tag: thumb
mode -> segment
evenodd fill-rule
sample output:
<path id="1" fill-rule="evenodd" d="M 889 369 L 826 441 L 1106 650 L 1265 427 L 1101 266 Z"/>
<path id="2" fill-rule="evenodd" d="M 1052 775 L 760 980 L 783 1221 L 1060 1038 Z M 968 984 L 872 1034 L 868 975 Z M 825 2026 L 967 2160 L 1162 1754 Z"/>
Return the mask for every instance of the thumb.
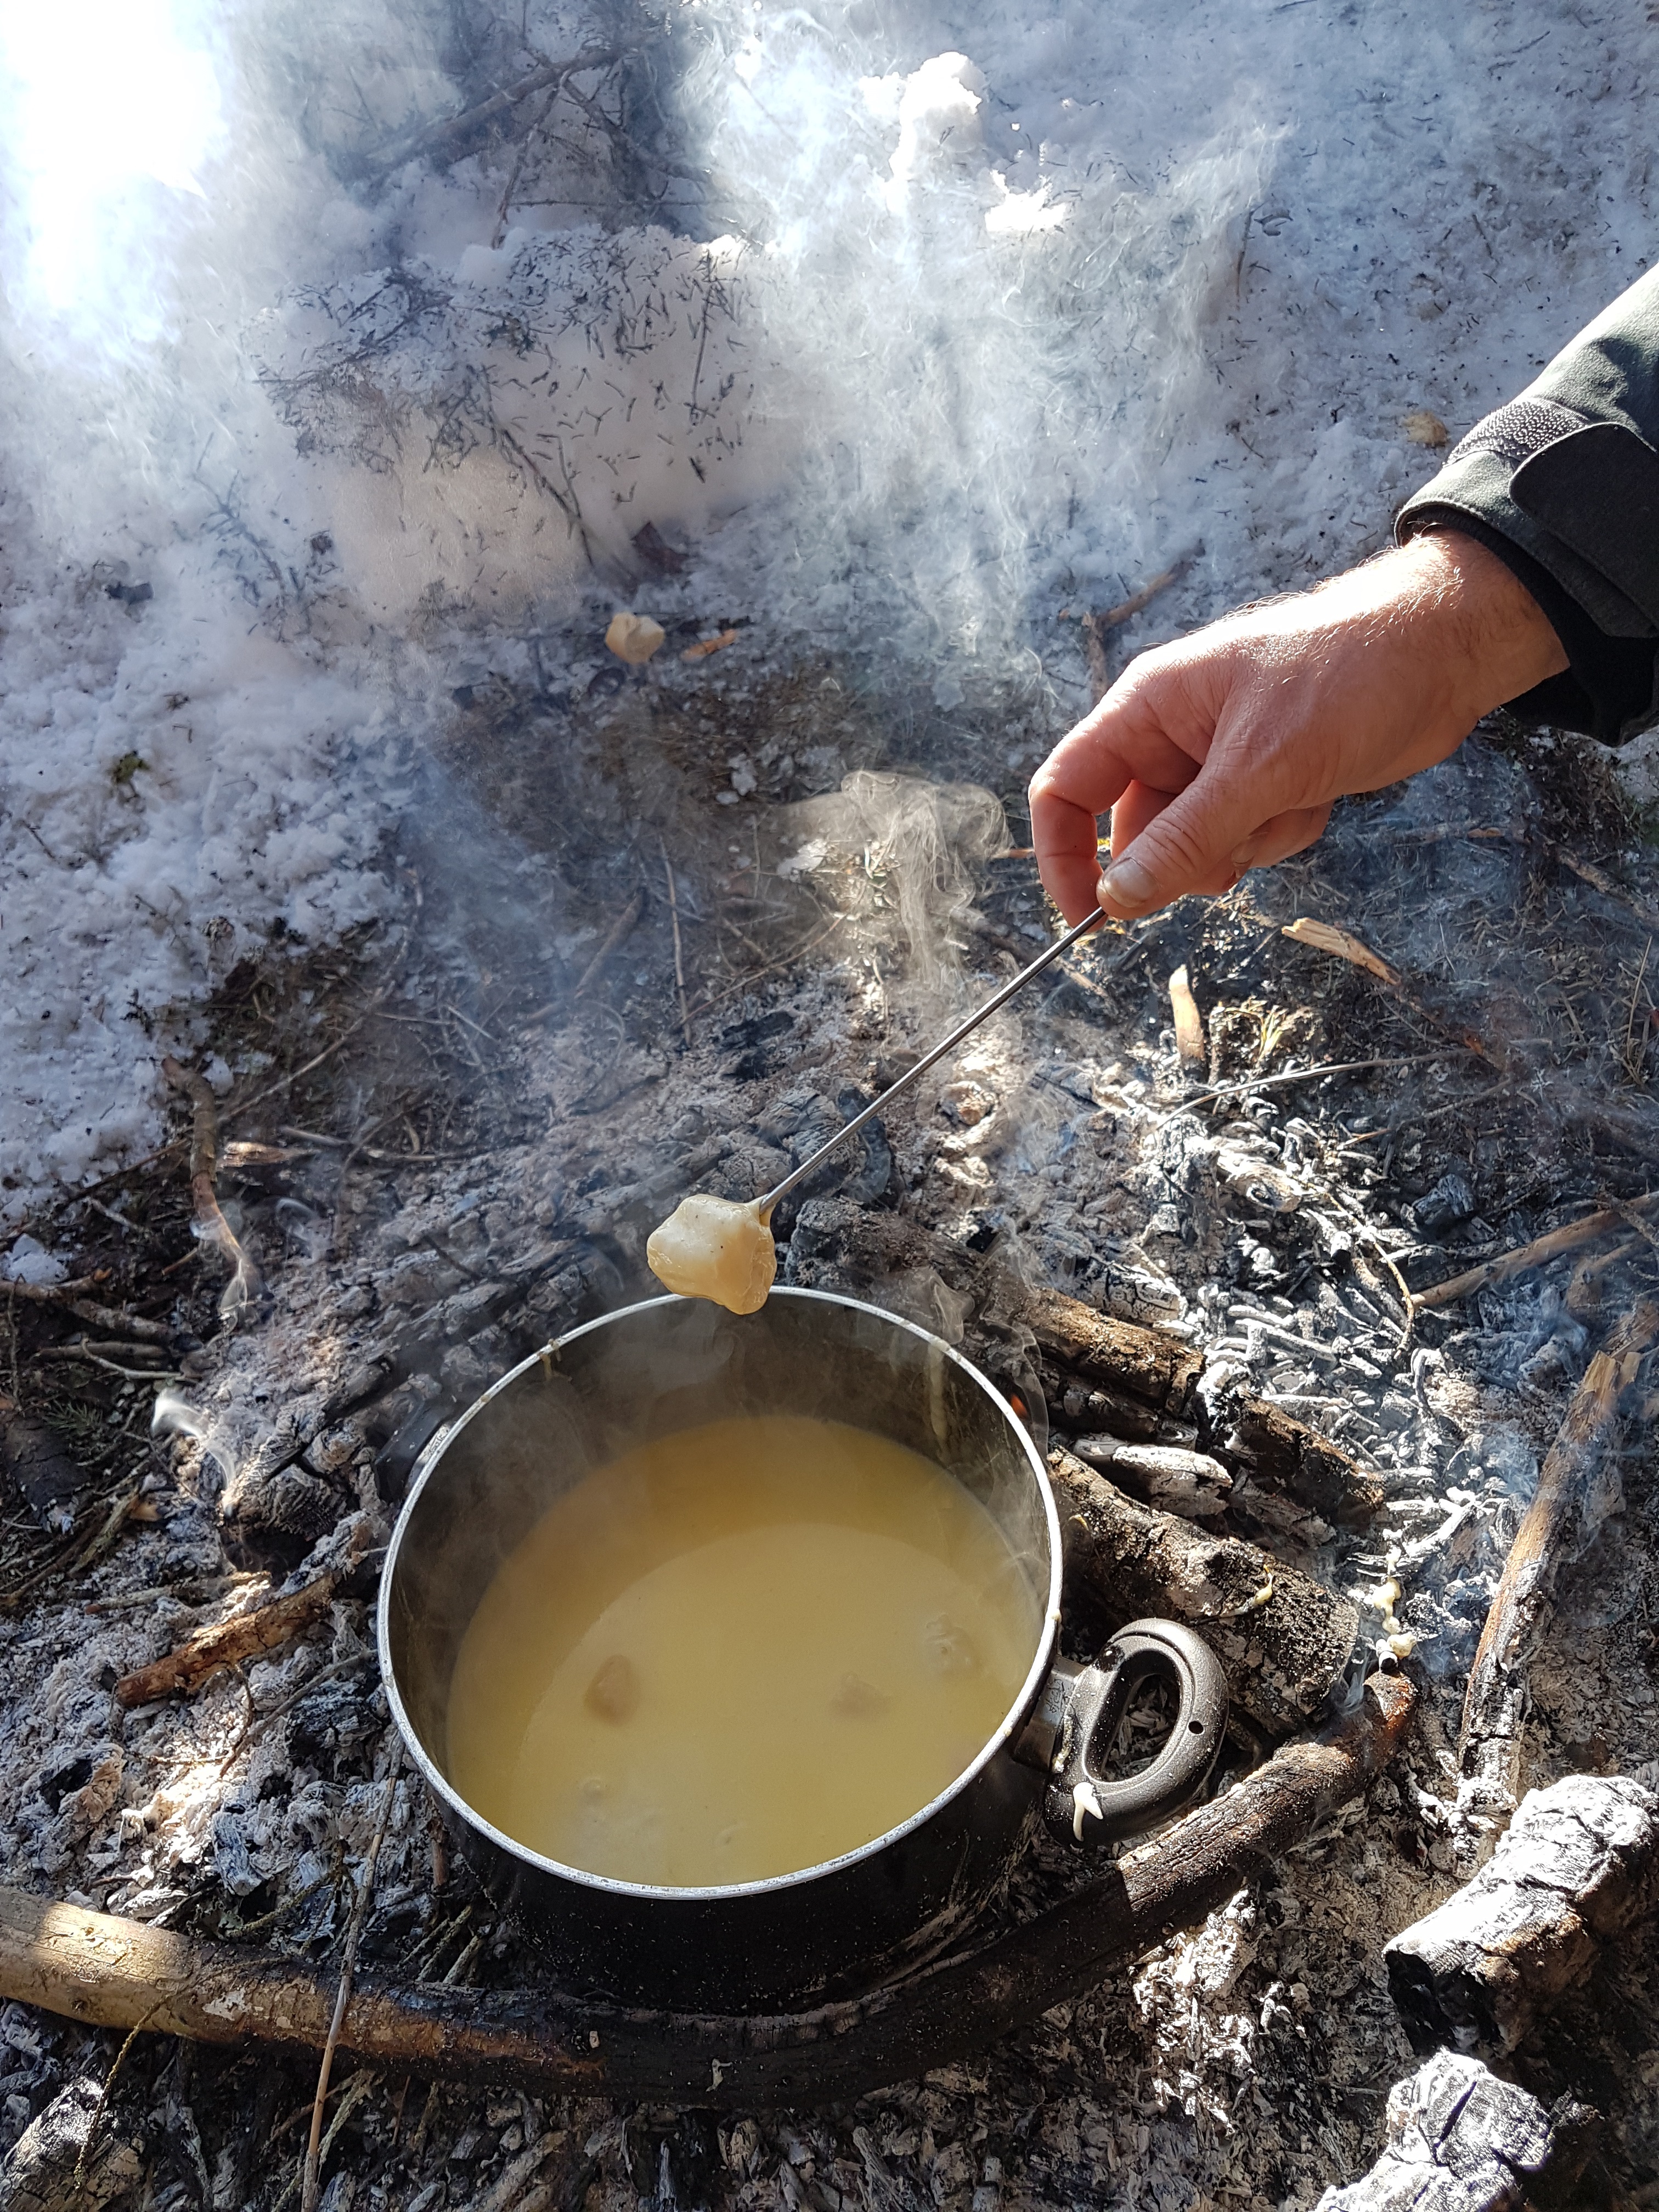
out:
<path id="1" fill-rule="evenodd" d="M 1188 893 L 1225 890 L 1249 863 L 1247 850 L 1257 818 L 1250 797 L 1209 773 L 1202 771 L 1193 782 L 1170 799 L 1120 854 L 1115 850 L 1098 887 L 1101 904 L 1121 920 L 1142 916 Z"/>

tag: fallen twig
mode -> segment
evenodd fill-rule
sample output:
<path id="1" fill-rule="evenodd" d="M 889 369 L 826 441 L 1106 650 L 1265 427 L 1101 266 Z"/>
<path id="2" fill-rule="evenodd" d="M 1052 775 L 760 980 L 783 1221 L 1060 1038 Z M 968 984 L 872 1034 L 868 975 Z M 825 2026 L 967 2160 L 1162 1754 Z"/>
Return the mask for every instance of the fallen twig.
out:
<path id="1" fill-rule="evenodd" d="M 646 895 L 642 887 L 638 890 L 617 917 L 577 983 L 573 995 L 576 1000 L 583 997 L 597 979 L 613 954 L 627 939 L 642 915 L 646 902 Z M 541 1018 L 532 1015 L 532 1020 Z"/>
<path id="2" fill-rule="evenodd" d="M 189 1165 L 195 1234 L 203 1242 L 216 1248 L 231 1264 L 234 1272 L 219 1299 L 221 1318 L 234 1321 L 261 1291 L 259 1273 L 231 1229 L 220 1207 L 216 1188 L 218 1138 L 217 1102 L 206 1078 L 168 1056 L 162 1059 L 162 1072 L 170 1084 L 185 1091 L 192 1103 L 192 1126 Z"/>
<path id="3" fill-rule="evenodd" d="M 158 1659 L 121 1677 L 113 1692 L 117 1703 L 128 1709 L 198 1688 L 215 1673 L 256 1654 L 274 1650 L 302 1633 L 326 1613 L 337 1588 L 337 1577 L 326 1574 L 299 1590 L 197 1632 L 186 1643 Z"/>
<path id="4" fill-rule="evenodd" d="M 1252 1078 L 1194 1094 L 1182 1102 L 1183 1110 L 1270 1089 L 1348 1074 L 1435 1064 L 1455 1056 L 1455 1053 L 1443 1050 L 1434 1053 L 1369 1059 L 1340 1063 L 1326 1063 Z"/>
<path id="5" fill-rule="evenodd" d="M 1074 1890 L 1060 1905 L 973 1948 L 954 1954 L 871 1995 L 799 2014 L 724 2018 L 647 2012 L 576 2002 L 556 1991 L 399 1987 L 368 1975 L 357 1978 L 343 2008 L 335 1976 L 304 1959 L 198 1942 L 170 1929 L 106 1916 L 11 1887 L 0 1887 L 0 1995 L 93 2025 L 130 2029 L 148 2017 L 155 2031 L 226 2046 L 264 2042 L 345 2050 L 365 2060 L 432 2076 L 513 2082 L 537 2094 L 650 2097 L 741 2111 L 841 2101 L 971 2055 L 1099 1983 L 1111 1965 L 1201 1917 L 1361 1790 L 1388 1762 L 1410 1721 L 1413 1695 L 1403 1677 L 1374 1677 L 1356 1714 L 1326 1741 L 1286 1744 L 1246 1778 Z"/>
<path id="6" fill-rule="evenodd" d="M 1595 1531 L 1586 1522 L 1592 1475 L 1616 1422 L 1620 1401 L 1659 1333 L 1659 1302 L 1640 1297 L 1591 1360 L 1540 1471 L 1533 1500 L 1514 1540 L 1474 1658 L 1466 1693 L 1460 1747 L 1461 1795 L 1478 1819 L 1504 1820 L 1516 1803 L 1524 1726 L 1530 1710 L 1529 1662 L 1552 1619 L 1554 1582 L 1562 1561 L 1580 1553 Z"/>
<path id="7" fill-rule="evenodd" d="M 378 167 L 389 171 L 420 154 L 436 150 L 451 141 L 469 137 L 537 93 L 574 75 L 610 66 L 621 58 L 623 49 L 608 48 L 581 54 L 565 61 L 545 64 L 469 107 L 419 128 L 382 149 L 375 159 Z"/>
<path id="8" fill-rule="evenodd" d="M 692 1041 L 685 983 L 678 894 L 674 872 L 664 842 L 662 846 L 662 854 L 670 908 L 676 981 L 684 1043 L 689 1050 Z"/>
<path id="9" fill-rule="evenodd" d="M 1659 1194 L 1604 1209 L 1556 1229 L 1413 1295 L 1418 1310 L 1431 1310 L 1455 1302 L 1482 1289 L 1545 1264 L 1560 1255 L 1575 1250 L 1659 1206 Z"/>
<path id="10" fill-rule="evenodd" d="M 364 1860 L 343 1946 L 336 2001 L 322 2051 L 301 2186 L 301 2212 L 315 2212 L 319 2194 L 322 2125 L 331 2067 L 350 1995 L 358 1945 L 371 1900 L 377 1866 L 392 1811 L 402 1752 L 402 1738 L 393 1729 L 382 1804 L 375 1829 Z"/>
<path id="11" fill-rule="evenodd" d="M 1204 551 L 1200 544 L 1179 556 L 1177 560 L 1123 601 L 1101 613 L 1085 613 L 1079 619 L 1086 660 L 1097 701 L 1111 687 L 1111 672 L 1104 640 L 1109 632 L 1122 626 L 1152 604 L 1156 598 L 1182 579 Z"/>

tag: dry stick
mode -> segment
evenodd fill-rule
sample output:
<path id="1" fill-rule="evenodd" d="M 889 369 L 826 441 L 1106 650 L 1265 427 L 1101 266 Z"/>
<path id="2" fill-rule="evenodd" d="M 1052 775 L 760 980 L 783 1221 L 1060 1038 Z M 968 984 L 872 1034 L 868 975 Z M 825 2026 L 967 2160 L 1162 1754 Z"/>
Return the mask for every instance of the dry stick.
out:
<path id="1" fill-rule="evenodd" d="M 6 1285 L 9 1295 L 35 1304 L 68 1303 L 88 1291 L 95 1288 L 106 1279 L 105 1272 L 52 1284 L 35 1284 L 19 1279 L 9 1280 Z"/>
<path id="2" fill-rule="evenodd" d="M 508 214 L 532 141 L 545 124 L 556 101 L 564 80 L 556 79 L 540 111 L 527 127 L 520 143 L 515 160 L 502 194 L 490 240 L 491 250 L 499 249 L 506 234 Z"/>
<path id="3" fill-rule="evenodd" d="M 1342 1151 L 1345 1155 L 1358 1147 L 1398 1133 L 1402 1128 L 1418 1127 L 1452 1113 L 1468 1109 L 1512 1092 L 1512 1085 L 1506 1081 L 1462 1098 L 1454 1099 L 1435 1108 L 1404 1115 L 1378 1128 L 1354 1134 Z"/>
<path id="4" fill-rule="evenodd" d="M 691 1031 L 684 978 L 682 941 L 676 883 L 673 870 L 664 842 L 662 846 L 662 854 L 670 906 L 677 986 L 684 1042 L 689 1050 L 691 1044 Z"/>
<path id="5" fill-rule="evenodd" d="M 1411 1055 L 1376 1058 L 1339 1063 L 1317 1064 L 1312 1067 L 1284 1071 L 1195 1093 L 1181 1101 L 1182 1110 L 1261 1091 L 1354 1073 L 1441 1063 L 1457 1055 L 1455 1049 Z"/>
<path id="6" fill-rule="evenodd" d="M 323 2120 L 332 2063 L 350 1996 L 356 1951 L 371 1900 L 376 1869 L 393 1808 L 402 1751 L 402 1739 L 394 1729 L 380 1814 L 362 1867 L 356 1896 L 345 1937 L 336 2002 L 323 2048 L 305 2161 L 301 2212 L 316 2212 L 320 2181 L 320 2150 Z"/>
<path id="7" fill-rule="evenodd" d="M 1520 828 L 1474 828 L 1455 824 L 1436 833 L 1437 836 L 1462 836 L 1478 842 L 1503 842 L 1532 845 L 1613 902 L 1626 906 L 1644 926 L 1659 929 L 1659 908 L 1615 880 L 1606 871 L 1557 842 Z M 1425 842 L 1425 833 L 1419 833 L 1419 842 Z"/>
<path id="8" fill-rule="evenodd" d="M 1198 544 L 1125 600 L 1100 614 L 1086 613 L 1080 617 L 1085 658 L 1097 702 L 1111 686 L 1110 669 L 1104 642 L 1106 635 L 1133 618 L 1164 591 L 1183 577 L 1203 552 L 1203 546 Z"/>
<path id="9" fill-rule="evenodd" d="M 327 2040 L 368 2062 L 434 2077 L 507 2081 L 535 2094 L 678 2100 L 738 2112 L 842 2101 L 969 2057 L 1100 1983 L 1114 1965 L 1202 1917 L 1365 1788 L 1388 1762 L 1410 1723 L 1413 1694 L 1404 1677 L 1374 1676 L 1356 1713 L 1327 1740 L 1286 1744 L 1249 1776 L 1084 1883 L 1056 1906 L 969 1949 L 951 1954 L 868 1996 L 797 2014 L 726 2018 L 657 2013 L 579 2002 L 556 1991 L 399 1987 L 365 1975 L 335 2025 L 338 1994 L 325 1971 L 301 1959 L 198 1942 L 168 1930 L 0 1887 L 0 1995 L 93 2025 L 129 2028 L 149 2014 L 158 2031 L 226 2046 L 264 2041 L 317 2049 Z"/>
<path id="10" fill-rule="evenodd" d="M 630 933 L 642 915 L 646 902 L 644 889 L 640 888 L 615 921 L 576 985 L 573 996 L 579 1000 L 587 992 L 614 953 Z M 528 1018 L 532 1021 L 542 1018 L 539 1014 Z"/>
<path id="11" fill-rule="evenodd" d="M 216 1186 L 218 1139 L 217 1102 L 206 1078 L 167 1055 L 161 1065 L 168 1082 L 186 1093 L 192 1102 L 192 1126 L 189 1168 L 196 1233 L 202 1241 L 216 1248 L 231 1263 L 234 1272 L 219 1300 L 220 1316 L 228 1319 L 241 1313 L 263 1288 L 258 1270 L 240 1243 L 220 1208 Z"/>
<path id="12" fill-rule="evenodd" d="M 1659 1206 L 1659 1193 L 1632 1203 L 1609 1207 L 1562 1226 L 1414 1295 L 1418 1310 L 1431 1310 L 1451 1304 L 1480 1290 L 1545 1264 L 1559 1255 L 1586 1244 Z"/>
<path id="13" fill-rule="evenodd" d="M 129 1709 L 200 1687 L 213 1674 L 256 1654 L 275 1650 L 304 1632 L 325 1613 L 333 1600 L 337 1577 L 325 1574 L 301 1589 L 198 1632 L 182 1645 L 154 1662 L 122 1676 L 112 1692 L 118 1705 Z"/>
<path id="14" fill-rule="evenodd" d="M 1528 1662 L 1549 1624 L 1557 1567 L 1594 1532 L 1585 1525 L 1585 1507 L 1592 1474 L 1614 1427 L 1621 1398 L 1638 1371 L 1644 1354 L 1659 1335 L 1659 1304 L 1645 1297 L 1637 1301 L 1590 1362 L 1540 1472 L 1534 1497 L 1515 1537 L 1477 1649 L 1466 1695 L 1460 1749 L 1460 1771 L 1486 1809 L 1506 1814 L 1516 1804 L 1524 1725 L 1529 1711 Z"/>
<path id="15" fill-rule="evenodd" d="M 562 78 L 611 65 L 622 58 L 623 49 L 612 48 L 584 54 L 565 61 L 547 64 L 460 112 L 423 127 L 382 150 L 378 161 L 386 167 L 392 167 L 422 152 L 434 149 L 451 139 L 474 131 Z"/>
<path id="16" fill-rule="evenodd" d="M 78 1319 L 132 1338 L 171 1345 L 175 1333 L 167 1325 L 79 1295 L 87 1289 L 95 1287 L 106 1278 L 100 1274 L 51 1285 L 12 1282 L 5 1285 L 9 1295 L 33 1304 L 58 1305 Z"/>

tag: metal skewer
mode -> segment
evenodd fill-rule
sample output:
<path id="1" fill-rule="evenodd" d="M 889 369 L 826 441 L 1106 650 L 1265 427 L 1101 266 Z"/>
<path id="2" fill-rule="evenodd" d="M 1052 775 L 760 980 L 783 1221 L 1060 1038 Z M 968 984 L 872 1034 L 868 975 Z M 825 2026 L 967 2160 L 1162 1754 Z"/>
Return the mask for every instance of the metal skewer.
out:
<path id="1" fill-rule="evenodd" d="M 1009 1000 L 1019 990 L 1107 917 L 1099 906 L 1050 945 L 946 1036 L 891 1085 L 844 1126 L 758 1202 L 760 1219 L 766 1224 L 782 1199 L 909 1085 L 957 1048 L 976 1028 Z"/>

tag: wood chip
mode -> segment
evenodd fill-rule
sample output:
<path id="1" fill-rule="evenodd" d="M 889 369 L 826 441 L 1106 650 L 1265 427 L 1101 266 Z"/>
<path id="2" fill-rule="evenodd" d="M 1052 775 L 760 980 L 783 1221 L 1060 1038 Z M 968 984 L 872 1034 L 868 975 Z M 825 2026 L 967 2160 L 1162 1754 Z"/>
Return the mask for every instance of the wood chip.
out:
<path id="1" fill-rule="evenodd" d="M 1203 1024 L 1192 989 L 1188 968 L 1183 964 L 1170 975 L 1168 986 L 1173 1016 L 1177 1051 L 1183 1066 L 1207 1071 L 1207 1050 Z"/>
<path id="2" fill-rule="evenodd" d="M 1297 942 L 1343 959 L 1367 971 L 1391 988 L 1400 988 L 1403 981 L 1397 970 L 1357 937 L 1340 927 L 1310 917 L 1301 917 L 1284 927 L 1281 933 Z"/>

